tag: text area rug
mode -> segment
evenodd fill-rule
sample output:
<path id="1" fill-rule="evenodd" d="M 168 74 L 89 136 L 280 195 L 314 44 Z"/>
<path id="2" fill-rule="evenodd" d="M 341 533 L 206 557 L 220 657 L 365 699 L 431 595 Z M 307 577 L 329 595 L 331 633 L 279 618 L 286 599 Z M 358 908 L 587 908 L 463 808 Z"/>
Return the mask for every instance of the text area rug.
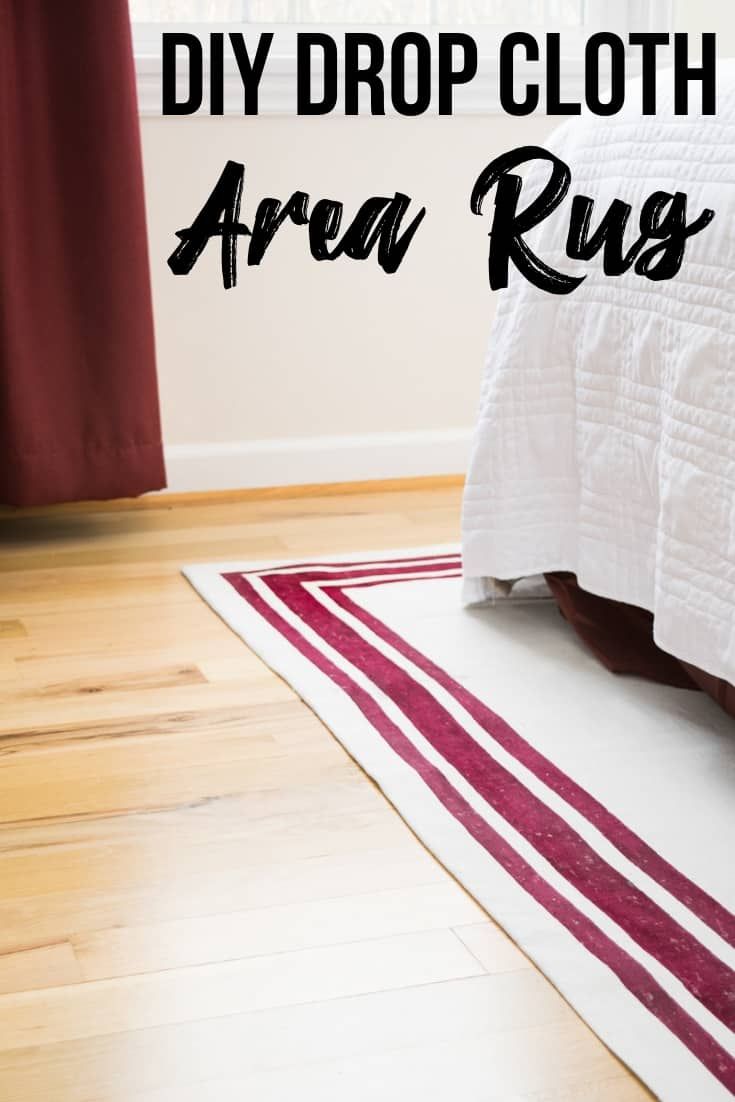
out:
<path id="1" fill-rule="evenodd" d="M 382 790 L 428 847 L 535 961 L 599 1035 L 665 1102 L 715 1102 L 735 1095 L 735 725 L 705 695 L 614 677 L 581 647 L 551 601 L 505 602 L 473 609 L 462 608 L 461 564 L 456 549 L 435 548 L 284 564 L 226 564 L 189 567 L 185 575 L 215 610 L 310 705 Z"/>

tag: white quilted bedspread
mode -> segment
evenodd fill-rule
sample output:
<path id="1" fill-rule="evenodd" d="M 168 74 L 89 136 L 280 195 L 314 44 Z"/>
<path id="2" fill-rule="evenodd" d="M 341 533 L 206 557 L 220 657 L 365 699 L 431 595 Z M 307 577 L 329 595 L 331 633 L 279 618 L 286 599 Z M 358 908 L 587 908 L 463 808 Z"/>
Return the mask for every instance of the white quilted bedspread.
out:
<path id="1" fill-rule="evenodd" d="M 510 287 L 502 292 L 486 365 L 479 418 L 464 501 L 463 552 L 466 577 L 507 579 L 554 570 L 574 570 L 585 589 L 653 611 L 657 643 L 673 654 L 735 684 L 735 68 L 720 67 L 718 116 L 675 118 L 668 107 L 655 118 L 641 118 L 633 109 L 612 119 L 577 119 L 563 125 L 545 145 L 569 164 L 573 178 L 569 196 L 531 241 L 536 252 L 556 268 L 589 278 L 570 296 L 553 296 L 537 290 L 512 269 Z M 638 213 L 645 198 L 656 189 L 687 192 L 690 222 L 707 206 L 717 213 L 711 225 L 688 242 L 682 270 L 674 280 L 656 283 L 630 272 L 618 278 L 604 277 L 599 256 L 587 265 L 569 261 L 564 251 L 572 195 L 582 193 L 596 199 L 593 227 L 616 196 L 633 205 L 629 240 L 635 240 Z M 492 196 L 487 197 L 484 213 L 492 214 Z"/>

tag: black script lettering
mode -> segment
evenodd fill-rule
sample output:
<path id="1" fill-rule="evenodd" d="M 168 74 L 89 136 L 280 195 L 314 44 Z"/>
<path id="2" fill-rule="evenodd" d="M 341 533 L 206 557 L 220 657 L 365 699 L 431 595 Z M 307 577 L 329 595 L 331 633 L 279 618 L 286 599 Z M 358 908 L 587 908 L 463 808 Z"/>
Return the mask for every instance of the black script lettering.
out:
<path id="1" fill-rule="evenodd" d="M 364 202 L 338 242 L 343 216 L 343 204 L 333 199 L 320 199 L 310 212 L 310 196 L 302 191 L 296 191 L 284 205 L 277 198 L 264 198 L 257 207 L 252 230 L 239 220 L 246 166 L 238 162 L 228 161 L 213 191 L 190 226 L 177 232 L 180 243 L 167 261 L 174 275 L 186 275 L 191 271 L 211 237 L 221 237 L 223 286 L 228 289 L 237 284 L 237 249 L 239 236 L 250 236 L 247 265 L 256 266 L 261 263 L 277 232 L 288 219 L 296 226 L 309 226 L 309 245 L 311 254 L 317 261 L 334 261 L 343 255 L 355 260 L 366 260 L 376 248 L 378 265 L 389 275 L 398 270 L 426 213 L 423 207 L 410 223 L 400 232 L 412 200 L 400 191 L 392 197 L 374 197 Z"/>
<path id="2" fill-rule="evenodd" d="M 642 253 L 636 264 L 635 271 L 654 281 L 663 281 L 675 277 L 680 270 L 683 262 L 687 239 L 697 234 L 709 225 L 715 216 L 715 212 L 707 207 L 692 224 L 686 224 L 687 196 L 679 191 L 674 195 L 661 191 L 650 196 L 644 205 L 641 216 L 641 229 L 644 239 L 657 239 L 659 243 Z"/>
<path id="3" fill-rule="evenodd" d="M 244 181 L 244 165 L 228 161 L 213 191 L 189 228 L 178 231 L 176 235 L 182 242 L 167 260 L 174 275 L 189 274 L 210 239 L 216 236 L 222 236 L 221 257 L 223 284 L 227 290 L 237 284 L 237 236 L 250 235 L 250 228 L 238 222 Z"/>
<path id="4" fill-rule="evenodd" d="M 531 230 L 556 210 L 567 194 L 571 181 L 571 170 L 561 159 L 539 147 L 526 146 L 502 155 L 494 160 L 477 179 L 471 196 L 471 208 L 475 214 L 481 215 L 483 203 L 490 189 L 496 185 L 495 209 L 490 234 L 489 273 L 491 290 L 507 287 L 510 260 L 522 274 L 540 289 L 556 294 L 567 294 L 573 291 L 586 277 L 570 277 L 552 268 L 535 255 L 523 239 L 523 235 Z M 519 213 L 518 206 L 523 184 L 521 177 L 513 174 L 513 170 L 534 160 L 544 160 L 551 163 L 552 169 L 548 183 L 538 197 Z"/>
<path id="5" fill-rule="evenodd" d="M 586 276 L 571 277 L 549 266 L 531 250 L 523 237 L 556 211 L 568 193 L 572 178 L 570 169 L 560 158 L 538 147 L 528 146 L 506 153 L 492 161 L 477 179 L 471 195 L 471 210 L 480 216 L 487 193 L 495 186 L 495 207 L 491 227 L 488 266 L 490 286 L 492 290 L 507 287 L 511 260 L 522 275 L 538 288 L 553 294 L 570 294 L 583 282 Z M 645 199 L 639 218 L 639 237 L 626 252 L 625 237 L 633 208 L 618 197 L 611 202 L 595 230 L 591 231 L 595 202 L 585 195 L 573 197 L 565 253 L 571 259 L 589 261 L 602 250 L 604 274 L 608 276 L 621 276 L 635 265 L 635 273 L 654 281 L 672 280 L 679 272 L 683 262 L 687 240 L 705 229 L 715 217 L 715 212 L 706 207 L 692 223 L 687 223 L 687 196 L 681 192 L 656 191 Z M 548 182 L 536 199 L 519 212 L 523 181 L 513 170 L 534 160 L 549 161 L 552 167 Z"/>

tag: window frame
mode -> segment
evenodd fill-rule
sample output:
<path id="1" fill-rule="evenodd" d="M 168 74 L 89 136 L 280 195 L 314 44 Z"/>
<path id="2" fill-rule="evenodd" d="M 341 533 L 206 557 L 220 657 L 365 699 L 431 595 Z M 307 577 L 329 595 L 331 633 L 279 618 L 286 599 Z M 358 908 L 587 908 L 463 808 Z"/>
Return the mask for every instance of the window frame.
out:
<path id="1" fill-rule="evenodd" d="M 133 41 L 140 114 L 161 117 L 161 34 L 177 30 L 192 33 L 206 40 L 208 34 L 250 28 L 254 34 L 273 32 L 275 37 L 261 85 L 259 113 L 263 115 L 295 115 L 296 35 L 302 32 L 319 30 L 341 41 L 346 32 L 368 32 L 380 35 L 388 46 L 399 33 L 419 30 L 433 41 L 440 33 L 460 30 L 473 35 L 478 43 L 480 59 L 477 76 L 470 85 L 457 91 L 455 114 L 493 115 L 502 113 L 497 94 L 497 50 L 502 37 L 517 26 L 465 24 L 440 25 L 360 24 L 299 24 L 166 22 L 133 24 Z M 564 95 L 579 96 L 583 91 L 584 67 L 582 57 L 584 42 L 595 31 L 605 29 L 625 36 L 632 31 L 672 30 L 673 0 L 617 0 L 613 17 L 609 13 L 609 0 L 585 0 L 588 16 L 582 26 L 560 28 L 568 57 L 564 64 Z M 224 77 L 224 117 L 242 117 L 243 94 L 238 72 L 232 60 L 226 59 Z M 543 63 L 528 65 L 528 74 L 542 80 L 545 74 Z M 165 116 L 174 118 L 211 117 L 202 112 L 192 116 Z M 343 114 L 339 101 L 332 115 Z M 519 65 L 516 71 L 522 76 L 524 67 Z M 437 108 L 433 105 L 428 114 L 435 114 Z"/>

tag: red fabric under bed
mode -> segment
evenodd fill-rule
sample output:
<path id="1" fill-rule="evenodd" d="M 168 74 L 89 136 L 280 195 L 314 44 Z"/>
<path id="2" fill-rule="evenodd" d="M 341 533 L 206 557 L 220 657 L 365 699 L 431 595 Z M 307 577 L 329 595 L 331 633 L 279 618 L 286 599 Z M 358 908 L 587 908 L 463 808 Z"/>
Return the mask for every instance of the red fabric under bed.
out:
<path id="1" fill-rule="evenodd" d="M 677 659 L 660 649 L 653 640 L 653 615 L 637 607 L 597 596 L 580 588 L 573 573 L 552 573 L 545 576 L 562 614 L 587 646 L 608 669 L 617 674 L 632 674 L 672 686 L 706 691 L 730 715 L 735 717 L 735 688 L 728 683 Z"/>

